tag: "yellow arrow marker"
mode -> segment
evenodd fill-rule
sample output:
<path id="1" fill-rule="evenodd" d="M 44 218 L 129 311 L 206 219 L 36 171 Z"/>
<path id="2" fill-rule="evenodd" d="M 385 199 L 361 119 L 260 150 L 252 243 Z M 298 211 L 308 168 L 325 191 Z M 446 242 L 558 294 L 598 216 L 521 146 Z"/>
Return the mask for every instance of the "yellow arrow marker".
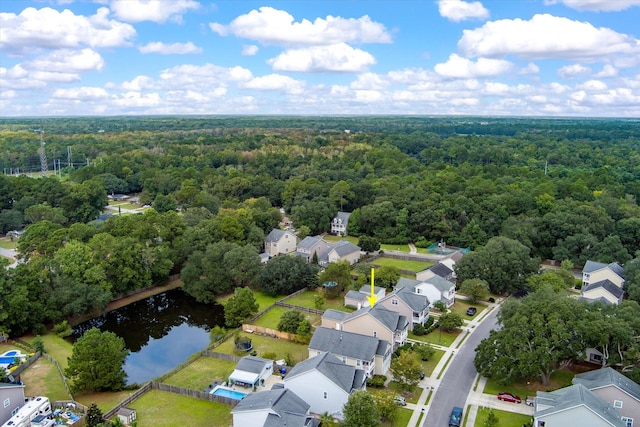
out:
<path id="1" fill-rule="evenodd" d="M 371 272 L 371 295 L 367 297 L 371 307 L 375 307 L 374 306 L 378 298 L 376 294 L 375 295 L 374 282 L 374 270 L 372 267 Z"/>

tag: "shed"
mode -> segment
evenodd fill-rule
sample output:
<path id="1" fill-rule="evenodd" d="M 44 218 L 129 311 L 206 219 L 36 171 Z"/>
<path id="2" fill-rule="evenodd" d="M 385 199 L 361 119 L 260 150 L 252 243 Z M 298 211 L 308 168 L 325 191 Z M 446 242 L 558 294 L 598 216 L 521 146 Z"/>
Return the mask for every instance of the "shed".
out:
<path id="1" fill-rule="evenodd" d="M 128 425 L 132 424 L 136 419 L 137 417 L 136 410 L 126 407 L 122 407 L 117 411 L 116 415 L 123 424 Z"/>

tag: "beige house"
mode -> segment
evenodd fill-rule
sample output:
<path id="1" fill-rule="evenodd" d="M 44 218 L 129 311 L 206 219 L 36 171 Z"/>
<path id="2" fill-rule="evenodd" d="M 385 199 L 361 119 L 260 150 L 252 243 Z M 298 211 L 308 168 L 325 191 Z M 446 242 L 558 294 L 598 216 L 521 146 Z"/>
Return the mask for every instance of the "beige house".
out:
<path id="1" fill-rule="evenodd" d="M 429 315 L 430 302 L 427 296 L 414 293 L 410 286 L 404 287 L 400 286 L 377 302 L 377 304 L 389 310 L 397 312 L 402 315 L 411 320 L 409 323 L 409 330 L 413 331 L 414 324 L 423 324 L 428 319 Z"/>
<path id="2" fill-rule="evenodd" d="M 618 263 L 605 264 L 592 261 L 587 261 L 583 269 L 583 283 L 581 291 L 581 298 L 590 301 L 599 301 L 610 304 L 618 304 L 622 301 L 624 294 L 623 286 L 625 282 L 624 277 L 624 270 Z"/>
<path id="3" fill-rule="evenodd" d="M 327 263 L 347 261 L 351 266 L 360 260 L 361 248 L 345 240 L 341 240 L 328 248 L 326 255 L 326 261 Z M 320 255 L 320 263 L 324 262 L 324 254 Z"/>
<path id="4" fill-rule="evenodd" d="M 373 307 L 366 307 L 352 313 L 347 313 L 332 309 L 326 310 L 322 317 L 321 326 L 327 328 L 331 328 L 382 339 L 392 343 L 393 350 L 406 342 L 408 333 L 409 323 L 407 317 L 377 304 Z"/>
<path id="5" fill-rule="evenodd" d="M 617 409 L 627 427 L 633 427 L 635 419 L 635 425 L 640 425 L 640 385 L 632 381 L 628 378 L 611 367 L 607 367 L 579 374 L 574 377 L 572 381 L 573 384 L 582 384 L 590 390 L 601 399 Z"/>
<path id="6" fill-rule="evenodd" d="M 295 254 L 304 258 L 309 262 L 311 262 L 313 258 L 314 253 L 320 258 L 321 254 L 326 253 L 330 246 L 328 242 L 323 239 L 319 236 L 306 236 L 303 240 L 299 242 L 296 248 Z"/>
<path id="7" fill-rule="evenodd" d="M 297 242 L 297 238 L 295 234 L 287 230 L 273 229 L 267 236 L 265 239 L 265 253 L 270 257 L 274 257 L 283 254 L 288 254 L 292 253 L 296 250 Z"/>

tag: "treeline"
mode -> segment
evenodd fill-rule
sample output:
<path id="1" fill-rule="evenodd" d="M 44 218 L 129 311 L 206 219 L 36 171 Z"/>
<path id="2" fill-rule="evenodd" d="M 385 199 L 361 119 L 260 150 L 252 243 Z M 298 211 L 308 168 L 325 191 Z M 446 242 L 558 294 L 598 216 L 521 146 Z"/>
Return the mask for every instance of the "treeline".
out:
<path id="1" fill-rule="evenodd" d="M 640 134 L 637 122 L 618 120 L 582 120 L 390 117 L 129 117 L 123 118 L 34 119 L 0 119 L 0 163 L 8 166 L 38 155 L 39 135 L 32 129 L 44 127 L 49 160 L 72 153 L 61 179 L 0 176 L 0 231 L 7 232 L 24 224 L 28 228 L 19 241 L 20 254 L 30 261 L 5 274 L 0 292 L 0 327 L 17 333 L 60 318 L 102 308 L 110 298 L 164 280 L 172 272 L 183 271 L 186 287 L 205 301 L 239 286 L 258 286 L 255 275 L 249 277 L 240 270 L 255 271 L 266 233 L 278 225 L 282 206 L 302 236 L 329 231 L 331 220 L 339 210 L 351 212 L 349 233 L 391 244 L 413 242 L 422 247 L 437 241 L 477 249 L 496 236 L 508 237 L 528 247 L 532 258 L 570 260 L 579 267 L 587 260 L 626 263 L 640 250 Z M 141 204 L 153 205 L 154 213 L 112 218 L 104 222 L 94 220 L 111 193 L 137 193 Z"/>

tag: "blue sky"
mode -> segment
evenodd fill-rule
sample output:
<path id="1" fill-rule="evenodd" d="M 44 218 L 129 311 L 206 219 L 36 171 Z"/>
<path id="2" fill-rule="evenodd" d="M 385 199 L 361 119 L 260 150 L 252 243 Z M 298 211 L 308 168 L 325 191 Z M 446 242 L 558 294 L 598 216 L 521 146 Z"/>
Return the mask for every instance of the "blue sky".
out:
<path id="1" fill-rule="evenodd" d="M 425 1 L 339 0 L 241 1 L 151 0 L 39 1 L 5 0 L 0 2 L 0 116 L 150 115 L 163 114 L 374 114 L 640 117 L 640 0 L 518 0 L 480 1 L 438 0 Z"/>

